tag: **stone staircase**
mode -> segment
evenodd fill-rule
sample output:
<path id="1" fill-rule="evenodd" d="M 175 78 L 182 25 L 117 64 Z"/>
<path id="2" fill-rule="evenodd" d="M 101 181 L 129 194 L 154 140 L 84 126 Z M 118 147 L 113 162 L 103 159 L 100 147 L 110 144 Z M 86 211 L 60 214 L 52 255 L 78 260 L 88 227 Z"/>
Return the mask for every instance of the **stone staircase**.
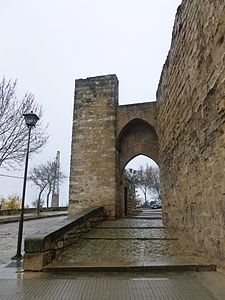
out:
<path id="1" fill-rule="evenodd" d="M 130 218 L 121 219 L 114 221 L 105 221 L 88 233 L 83 236 L 78 242 L 69 247 L 50 264 L 45 267 L 43 271 L 50 272 L 63 272 L 67 271 L 80 272 L 90 271 L 91 272 L 129 272 L 133 271 L 150 272 L 189 271 L 212 271 L 216 270 L 216 264 L 203 257 L 195 250 L 188 245 L 183 243 L 174 232 L 165 228 L 162 223 L 162 219 L 161 210 L 144 210 L 137 216 Z"/>

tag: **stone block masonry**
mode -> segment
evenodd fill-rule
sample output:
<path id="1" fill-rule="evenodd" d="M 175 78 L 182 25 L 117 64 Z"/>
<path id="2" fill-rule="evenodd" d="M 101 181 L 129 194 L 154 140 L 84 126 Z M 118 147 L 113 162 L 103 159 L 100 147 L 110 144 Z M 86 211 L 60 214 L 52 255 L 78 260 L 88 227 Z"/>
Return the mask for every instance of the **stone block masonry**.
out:
<path id="1" fill-rule="evenodd" d="M 167 224 L 183 232 L 193 243 L 197 247 L 212 256 L 225 260 L 225 114 L 225 1 L 217 0 L 212 1 L 206 0 L 185 0 L 178 9 L 173 32 L 173 37 L 170 51 L 162 73 L 157 95 L 157 100 L 159 110 L 157 131 L 159 136 L 160 152 L 161 182 L 164 210 L 164 218 Z"/>
<path id="2" fill-rule="evenodd" d="M 124 215 L 125 207 L 123 182 L 121 176 L 123 169 L 130 160 L 138 155 L 143 154 L 155 160 L 160 167 L 163 214 L 166 224 L 184 233 L 189 240 L 199 249 L 211 256 L 221 260 L 225 260 L 225 1 L 219 0 L 183 0 L 177 11 L 173 32 L 171 47 L 163 69 L 158 89 L 157 102 L 118 106 L 118 81 L 115 75 L 100 76 L 76 81 L 71 164 L 70 195 L 69 212 L 70 216 L 85 208 L 102 205 L 111 217 L 119 217 Z"/>
<path id="3" fill-rule="evenodd" d="M 157 134 L 155 130 L 157 123 L 157 104 L 155 100 L 154 102 L 150 102 L 127 105 L 122 105 L 117 108 L 116 124 L 117 128 L 116 132 L 117 136 L 117 147 L 119 154 L 119 172 L 122 172 L 123 169 L 130 160 L 136 156 L 141 154 L 150 157 L 157 163 L 159 163 L 159 159 L 158 140 Z"/>
<path id="4" fill-rule="evenodd" d="M 39 231 L 35 234 L 25 239 L 25 243 L 24 248 L 25 253 L 23 265 L 25 271 L 40 271 L 53 260 L 56 256 L 58 254 L 65 250 L 69 246 L 75 243 L 80 239 L 83 234 L 88 232 L 103 220 L 104 210 L 102 206 L 97 208 L 87 209 L 81 213 L 75 214 L 72 219 L 66 218 L 56 223 L 49 226 L 44 230 Z"/>
<path id="5" fill-rule="evenodd" d="M 115 217 L 116 165 L 116 146 L 115 148 L 116 138 L 115 134 L 116 128 L 116 108 L 118 104 L 118 78 L 114 75 L 107 75 L 84 79 L 76 80 L 75 93 L 73 131 L 70 179 L 69 210 L 69 216 L 83 209 L 103 205 L 106 211 L 111 217 Z"/>
<path id="6" fill-rule="evenodd" d="M 74 108 L 73 131 L 72 139 L 69 204 L 69 217 L 83 209 L 103 205 L 108 217 L 114 218 L 125 215 L 125 208 L 124 187 L 122 183 L 122 178 L 123 170 L 127 163 L 134 157 L 140 154 L 144 154 L 155 159 L 158 163 L 158 138 L 154 128 L 157 122 L 157 111 L 156 102 L 118 106 L 118 78 L 114 75 L 105 75 L 91 78 L 76 80 Z"/>

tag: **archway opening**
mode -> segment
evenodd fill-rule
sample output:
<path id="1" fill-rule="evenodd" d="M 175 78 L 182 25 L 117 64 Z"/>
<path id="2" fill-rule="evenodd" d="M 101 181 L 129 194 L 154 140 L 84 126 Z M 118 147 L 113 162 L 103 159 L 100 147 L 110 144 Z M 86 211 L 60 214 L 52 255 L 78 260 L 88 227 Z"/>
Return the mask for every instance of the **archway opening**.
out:
<path id="1" fill-rule="evenodd" d="M 134 119 L 127 124 L 121 131 L 117 140 L 117 145 L 119 153 L 119 162 L 120 166 L 119 167 L 121 171 L 130 160 L 141 154 L 145 155 L 152 158 L 155 162 L 159 161 L 158 137 L 154 128 L 147 122 L 140 119 Z"/>
<path id="2" fill-rule="evenodd" d="M 159 170 L 156 163 L 159 163 L 159 159 L 158 136 L 153 126 L 144 120 L 136 118 L 127 123 L 120 132 L 117 139 L 118 161 L 118 177 L 119 181 L 118 190 L 119 193 L 117 198 L 116 211 L 117 216 L 130 216 L 136 213 L 136 208 L 138 204 L 140 205 L 150 206 L 153 201 L 159 203 L 156 201 L 157 195 L 153 191 L 153 187 L 147 186 L 147 182 L 144 188 L 143 178 L 147 176 L 152 177 L 153 175 L 158 176 L 158 189 L 159 189 Z M 158 191 L 158 198 L 160 198 L 160 189 Z M 141 190 L 144 195 L 144 202 L 143 200 Z M 151 200 L 149 194 L 151 193 Z M 138 201 L 138 195 L 140 196 Z"/>
<path id="3" fill-rule="evenodd" d="M 126 216 L 133 215 L 140 209 L 153 209 L 160 210 L 162 207 L 160 188 L 160 172 L 159 167 L 154 160 L 145 155 L 138 155 L 131 159 L 126 165 L 121 175 L 122 175 L 123 179 L 122 180 L 124 192 L 123 201 L 123 215 Z"/>

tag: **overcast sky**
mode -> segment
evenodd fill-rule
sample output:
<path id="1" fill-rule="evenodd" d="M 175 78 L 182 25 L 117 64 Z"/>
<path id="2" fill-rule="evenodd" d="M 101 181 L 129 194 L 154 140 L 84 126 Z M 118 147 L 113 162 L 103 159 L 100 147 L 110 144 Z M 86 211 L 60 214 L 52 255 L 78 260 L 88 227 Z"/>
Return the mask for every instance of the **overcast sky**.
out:
<path id="1" fill-rule="evenodd" d="M 120 104 L 154 101 L 161 71 L 170 46 L 172 31 L 176 10 L 182 0 L 112 0 L 0 0 L 0 79 L 4 76 L 8 79 L 18 79 L 18 93 L 22 94 L 28 90 L 34 94 L 36 101 L 42 105 L 44 110 L 44 122 L 49 123 L 49 132 L 51 136 L 48 144 L 44 149 L 42 153 L 30 161 L 29 168 L 33 166 L 55 156 L 58 149 L 61 153 L 61 163 L 62 169 L 69 177 L 69 170 L 74 84 L 75 79 L 108 74 L 117 74 L 120 83 L 119 94 Z M 22 183 L 20 179 L 12 179 L 0 177 L 0 195 L 21 194 Z M 61 204 L 66 204 L 68 200 L 68 179 L 62 188 L 61 199 Z M 36 197 L 36 193 L 29 184 L 28 192 L 32 200 Z M 11 174 L 13 173 L 0 168 L 0 174 Z M 130 165 L 134 167 L 140 163 L 136 162 Z M 23 176 L 23 170 L 17 174 Z"/>

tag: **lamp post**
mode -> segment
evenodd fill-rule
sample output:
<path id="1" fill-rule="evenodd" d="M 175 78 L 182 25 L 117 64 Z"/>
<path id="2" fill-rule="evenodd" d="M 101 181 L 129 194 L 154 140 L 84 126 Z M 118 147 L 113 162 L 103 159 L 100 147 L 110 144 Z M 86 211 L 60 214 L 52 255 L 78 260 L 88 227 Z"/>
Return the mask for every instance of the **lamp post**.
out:
<path id="1" fill-rule="evenodd" d="M 24 176 L 23 185 L 22 196 L 22 200 L 20 213 L 19 226 L 18 233 L 17 250 L 17 254 L 11 259 L 21 260 L 22 258 L 21 250 L 22 240 L 23 230 L 24 210 L 25 195 L 26 189 L 27 174 L 28 166 L 29 151 L 30 143 L 30 139 L 31 131 L 32 127 L 34 127 L 39 119 L 39 117 L 32 111 L 29 113 L 27 113 L 23 115 L 25 119 L 26 124 L 28 127 L 28 138 L 26 156 L 25 165 Z"/>

